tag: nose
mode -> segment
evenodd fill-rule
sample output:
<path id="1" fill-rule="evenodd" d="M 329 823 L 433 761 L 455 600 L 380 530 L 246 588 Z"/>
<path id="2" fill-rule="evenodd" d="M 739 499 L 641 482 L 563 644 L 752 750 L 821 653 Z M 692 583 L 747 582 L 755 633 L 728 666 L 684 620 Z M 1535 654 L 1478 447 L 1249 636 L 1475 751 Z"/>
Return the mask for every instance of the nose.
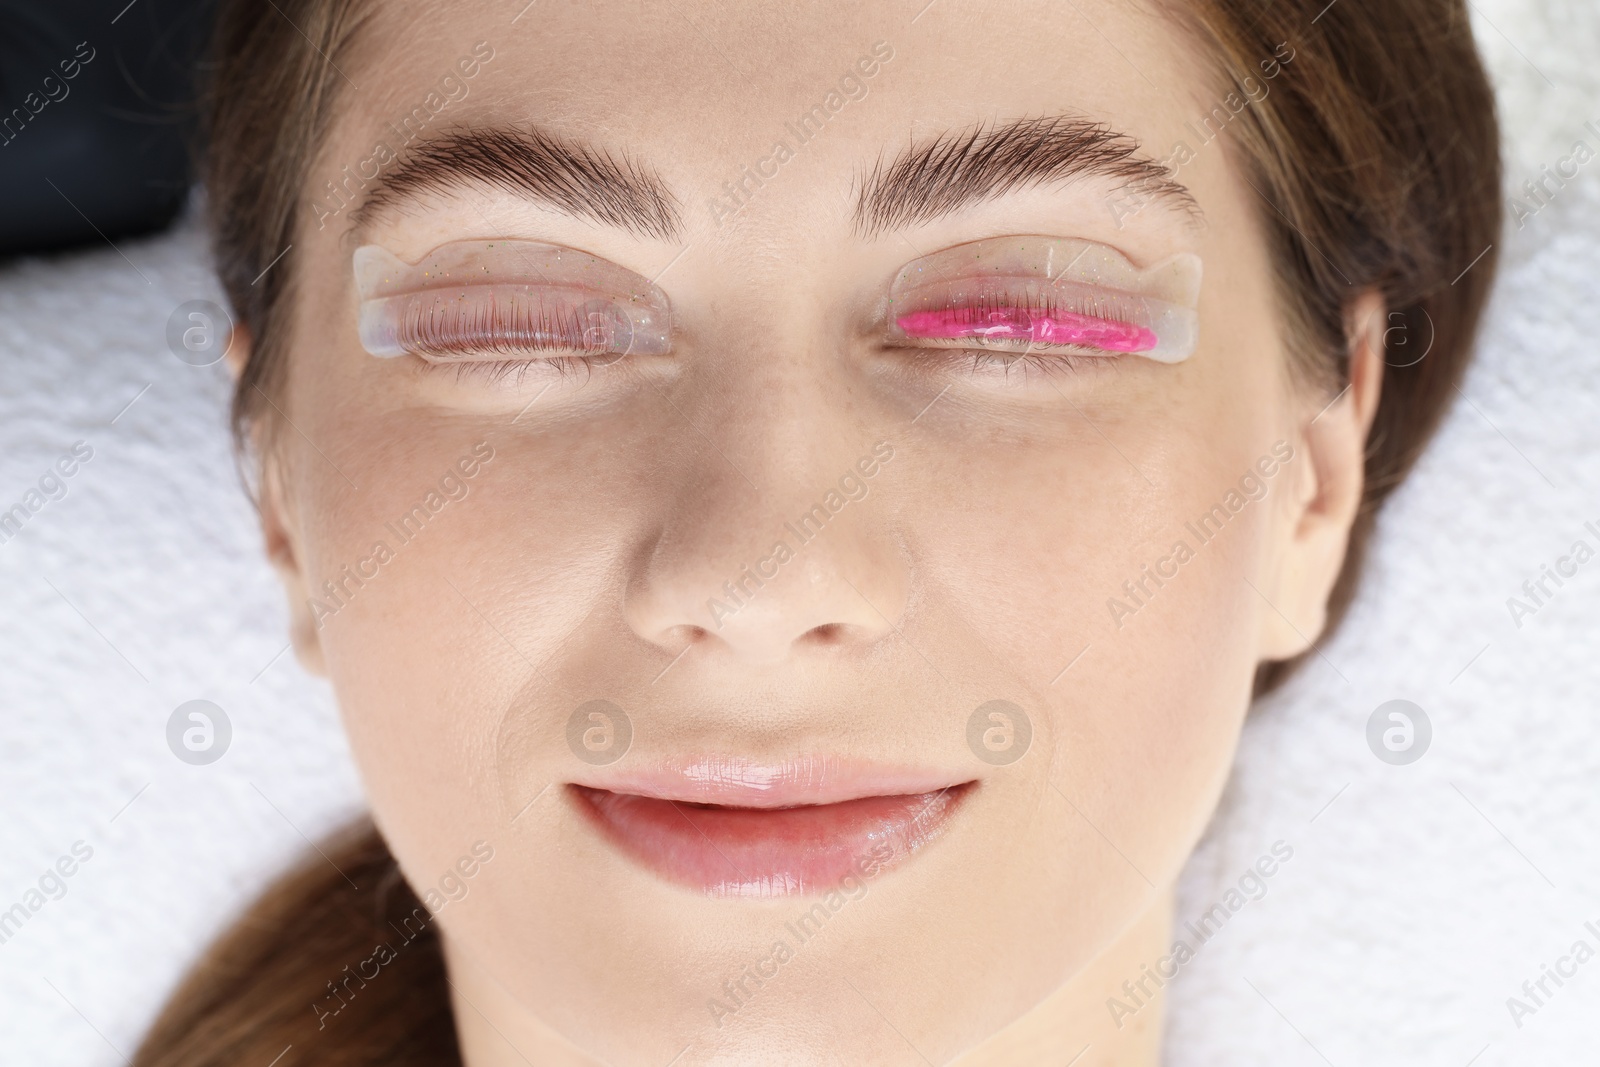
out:
<path id="1" fill-rule="evenodd" d="M 890 530 L 886 501 L 893 478 L 893 442 L 870 440 L 846 452 L 837 442 L 840 435 L 799 428 L 794 433 L 767 429 L 755 450 L 750 435 L 699 448 L 661 516 L 653 542 L 642 553 L 629 583 L 624 612 L 635 634 L 676 657 L 689 647 L 752 664 L 770 665 L 799 656 L 870 646 L 898 629 L 908 598 L 909 577 L 903 551 Z"/>

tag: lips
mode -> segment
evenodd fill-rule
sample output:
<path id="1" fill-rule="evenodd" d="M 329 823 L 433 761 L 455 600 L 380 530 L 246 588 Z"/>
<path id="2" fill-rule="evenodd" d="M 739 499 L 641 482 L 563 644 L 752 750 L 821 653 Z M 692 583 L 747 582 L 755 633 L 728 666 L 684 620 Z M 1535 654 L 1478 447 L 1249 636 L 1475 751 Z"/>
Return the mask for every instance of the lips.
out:
<path id="1" fill-rule="evenodd" d="M 823 892 L 850 876 L 866 879 L 904 862 L 942 833 L 974 783 L 938 781 L 925 772 L 845 766 L 833 761 L 803 761 L 772 767 L 729 761 L 702 761 L 635 773 L 607 783 L 608 788 L 576 783 L 568 785 L 576 805 L 614 846 L 667 881 L 715 896 L 772 897 Z"/>

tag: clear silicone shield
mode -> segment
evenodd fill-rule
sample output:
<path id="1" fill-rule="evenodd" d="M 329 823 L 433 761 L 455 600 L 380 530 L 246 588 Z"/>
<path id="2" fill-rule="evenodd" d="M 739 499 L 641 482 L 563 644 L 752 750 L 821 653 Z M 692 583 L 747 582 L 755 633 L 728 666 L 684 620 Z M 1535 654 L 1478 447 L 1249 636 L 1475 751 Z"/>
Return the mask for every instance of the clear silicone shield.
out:
<path id="1" fill-rule="evenodd" d="M 981 347 L 1015 351 L 1046 348 L 1067 348 L 1101 354 L 1132 354 L 1172 364 L 1192 356 L 1199 336 L 1197 306 L 1201 274 L 1200 258 L 1184 252 L 1142 269 L 1111 247 L 1079 239 L 1038 236 L 1010 236 L 982 240 L 950 248 L 906 264 L 890 286 L 888 329 L 891 340 L 954 347 Z"/>
<path id="2" fill-rule="evenodd" d="M 364 348 L 375 356 L 390 357 L 411 353 L 430 359 L 501 359 L 562 354 L 595 357 L 663 354 L 670 348 L 670 306 L 663 291 L 639 274 L 581 251 L 540 242 L 517 240 L 465 240 L 446 243 L 410 264 L 378 245 L 362 245 L 354 254 L 355 277 L 360 298 L 359 333 Z"/>

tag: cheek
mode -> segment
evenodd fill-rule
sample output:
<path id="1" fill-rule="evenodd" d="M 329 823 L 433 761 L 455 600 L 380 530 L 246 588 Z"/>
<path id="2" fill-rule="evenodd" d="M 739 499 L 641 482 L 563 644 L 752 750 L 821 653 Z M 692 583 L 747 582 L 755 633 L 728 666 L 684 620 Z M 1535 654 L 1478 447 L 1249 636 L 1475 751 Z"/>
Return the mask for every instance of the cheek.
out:
<path id="1" fill-rule="evenodd" d="M 1204 403 L 1142 419 L 1085 404 L 1085 414 L 1107 437 L 1076 416 L 1077 429 L 1038 448 L 1002 449 L 1003 461 L 972 453 L 953 460 L 918 490 L 917 552 L 929 577 L 927 595 L 941 603 L 927 614 L 940 636 L 928 640 L 954 661 L 973 660 L 973 646 L 992 651 L 1018 686 L 1033 689 L 1050 712 L 1046 732 L 1054 746 L 1052 779 L 1088 803 L 1104 804 L 1123 840 L 1140 850 L 1151 876 L 1180 862 L 1205 822 L 1230 763 L 1256 664 L 1255 620 L 1262 605 L 1250 586 L 1271 537 L 1269 501 L 1246 502 L 1234 513 L 1223 502 L 1271 438 L 1264 428 L 1206 411 Z M 1215 506 L 1224 508 L 1219 530 L 1194 525 Z"/>
<path id="2" fill-rule="evenodd" d="M 371 558 L 375 541 L 390 549 L 390 560 L 363 568 L 371 576 L 344 597 L 324 621 L 321 636 L 329 671 L 375 806 L 423 806 L 438 813 L 480 807 L 494 753 L 486 747 L 507 709 L 540 669 L 557 670 L 551 654 L 588 616 L 616 574 L 612 559 L 627 539 L 609 520 L 625 521 L 619 509 L 596 506 L 587 480 L 546 473 L 573 470 L 574 458 L 543 450 L 533 462 L 492 431 L 439 424 L 411 415 L 403 433 L 410 442 L 403 454 L 377 448 L 364 472 L 359 502 L 327 508 L 308 571 L 314 593 L 329 576 L 341 590 L 344 563 Z M 440 476 L 488 438 L 497 450 L 469 481 L 465 497 L 454 500 L 437 491 Z M 438 819 L 453 841 L 465 832 L 455 817 Z M 402 435 L 384 419 L 373 436 L 393 441 Z"/>
<path id="3" fill-rule="evenodd" d="M 1037 430 L 979 448 L 951 448 L 939 459 L 910 447 L 900 470 L 905 534 L 920 577 L 914 641 L 965 696 L 1014 700 L 1033 716 L 1035 754 L 986 778 L 982 836 L 1006 843 L 1002 862 L 991 847 L 967 856 L 962 883 L 981 887 L 969 897 L 931 896 L 911 910 L 923 921 L 937 915 L 945 932 L 982 926 L 984 951 L 1003 956 L 1009 979 L 984 991 L 1008 1011 L 1053 987 L 1105 946 L 1110 931 L 1125 929 L 1176 874 L 1203 830 L 1227 777 L 1255 668 L 1255 595 L 1246 583 L 1264 547 L 1270 514 L 1255 503 L 1229 517 L 1220 535 L 1202 544 L 1184 525 L 1219 501 L 1255 459 L 1255 425 L 1217 419 L 1200 403 L 1148 419 L 1084 401 L 1086 420 L 1065 411 L 1059 430 Z M 1193 554 L 1160 586 L 1144 574 L 1186 537 Z M 1119 626 L 1107 602 L 1131 602 L 1122 583 L 1142 580 L 1149 592 Z"/>

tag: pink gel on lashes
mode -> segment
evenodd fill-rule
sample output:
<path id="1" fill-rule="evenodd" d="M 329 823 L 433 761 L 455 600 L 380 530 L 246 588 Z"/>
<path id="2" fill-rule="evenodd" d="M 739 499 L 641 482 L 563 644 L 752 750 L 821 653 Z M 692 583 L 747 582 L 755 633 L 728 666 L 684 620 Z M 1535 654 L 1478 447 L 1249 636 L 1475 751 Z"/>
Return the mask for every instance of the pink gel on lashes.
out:
<path id="1" fill-rule="evenodd" d="M 1062 311 L 1036 317 L 1025 308 L 1004 308 L 986 312 L 987 323 L 975 321 L 971 309 L 953 308 L 912 313 L 896 319 L 898 326 L 910 336 L 947 339 L 974 337 L 998 340 L 1018 340 L 1044 344 L 1076 344 L 1117 352 L 1138 353 L 1154 349 L 1158 341 L 1154 332 L 1144 326 Z"/>

